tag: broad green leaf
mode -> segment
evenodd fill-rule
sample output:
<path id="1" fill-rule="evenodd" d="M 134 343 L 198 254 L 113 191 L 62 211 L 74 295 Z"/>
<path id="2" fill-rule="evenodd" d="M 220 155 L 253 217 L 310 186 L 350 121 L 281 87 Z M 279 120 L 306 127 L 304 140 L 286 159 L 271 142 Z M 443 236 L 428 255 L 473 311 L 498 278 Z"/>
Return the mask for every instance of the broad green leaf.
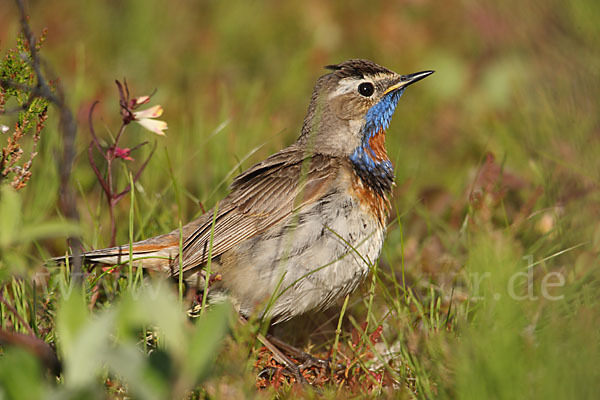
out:
<path id="1" fill-rule="evenodd" d="M 110 371 L 116 374 L 126 382 L 132 394 L 140 398 L 149 400 L 166 398 L 169 390 L 169 383 L 153 371 L 149 364 L 149 358 L 140 350 L 139 346 L 133 343 L 118 344 L 103 356 L 105 362 Z"/>
<path id="2" fill-rule="evenodd" d="M 191 338 L 185 360 L 185 364 L 183 371 L 188 377 L 191 384 L 204 377 L 210 372 L 212 364 L 223 340 L 229 328 L 229 324 L 232 308 L 229 303 L 221 303 L 211 307 L 208 312 L 196 321 L 193 335 Z"/>
<path id="3" fill-rule="evenodd" d="M 31 354 L 23 350 L 16 348 L 4 349 L 0 360 L 0 399 L 7 398 L 11 399 L 36 400 L 41 399 L 44 388 L 39 361 Z"/>
<path id="4" fill-rule="evenodd" d="M 69 351 L 65 360 L 65 380 L 67 385 L 76 388 L 91 384 L 95 381 L 101 367 L 103 367 L 103 362 L 104 357 L 111 349 L 110 337 L 114 327 L 114 313 L 110 311 L 105 311 L 101 315 L 92 317 L 79 331 L 73 342 L 69 344 Z"/>
<path id="5" fill-rule="evenodd" d="M 44 238 L 61 236 L 65 237 L 78 234 L 80 233 L 80 229 L 78 225 L 70 222 L 55 220 L 48 221 L 37 224 L 30 224 L 23 227 L 20 232 L 19 239 L 23 241 L 32 241 Z"/>
<path id="6" fill-rule="evenodd" d="M 79 333 L 89 321 L 89 311 L 86 305 L 85 297 L 80 288 L 74 288 L 61 302 L 57 313 L 56 326 L 59 337 L 61 348 L 63 352 L 68 352 L 72 344 Z"/>
<path id="7" fill-rule="evenodd" d="M 157 328 L 160 335 L 164 340 L 169 350 L 182 354 L 186 351 L 183 347 L 185 341 L 185 328 L 186 318 L 183 310 L 175 295 L 168 289 L 168 283 L 162 281 L 152 285 L 147 285 L 137 289 L 132 289 L 126 296 L 119 310 L 118 322 L 119 332 L 127 332 L 145 326 L 152 326 Z"/>

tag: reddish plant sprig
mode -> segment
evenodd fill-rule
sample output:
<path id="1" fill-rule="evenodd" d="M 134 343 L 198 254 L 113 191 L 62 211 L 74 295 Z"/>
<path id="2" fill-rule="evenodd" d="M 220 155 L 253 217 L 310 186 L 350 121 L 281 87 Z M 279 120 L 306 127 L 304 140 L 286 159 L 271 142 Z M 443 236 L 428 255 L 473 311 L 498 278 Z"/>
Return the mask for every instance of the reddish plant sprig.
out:
<path id="1" fill-rule="evenodd" d="M 93 124 L 93 113 L 98 101 L 93 104 L 89 112 L 88 121 L 90 132 L 92 139 L 88 147 L 88 158 L 91 166 L 106 196 L 109 212 L 111 228 L 111 239 L 110 246 L 116 246 L 116 225 L 114 208 L 119 201 L 131 191 L 131 182 L 122 190 L 118 191 L 114 188 L 112 167 L 115 160 L 120 158 L 126 161 L 133 161 L 129 154 L 149 142 L 145 141 L 130 149 L 118 147 L 119 142 L 127 126 L 132 122 L 138 122 L 147 129 L 160 135 L 164 135 L 163 130 L 167 129 L 167 123 L 154 119 L 162 114 L 162 109 L 159 105 L 143 111 L 136 111 L 140 106 L 149 102 L 154 93 L 149 96 L 143 96 L 135 98 L 130 98 L 130 92 L 125 80 L 123 84 L 117 80 L 116 84 L 118 88 L 120 111 L 122 122 L 121 126 L 115 138 L 114 143 L 107 148 L 103 148 L 96 134 Z M 93 158 L 93 151 L 94 147 L 106 162 L 106 176 L 103 176 Z M 157 146 L 156 141 L 150 153 L 133 177 L 134 183 L 138 180 L 145 169 Z"/>

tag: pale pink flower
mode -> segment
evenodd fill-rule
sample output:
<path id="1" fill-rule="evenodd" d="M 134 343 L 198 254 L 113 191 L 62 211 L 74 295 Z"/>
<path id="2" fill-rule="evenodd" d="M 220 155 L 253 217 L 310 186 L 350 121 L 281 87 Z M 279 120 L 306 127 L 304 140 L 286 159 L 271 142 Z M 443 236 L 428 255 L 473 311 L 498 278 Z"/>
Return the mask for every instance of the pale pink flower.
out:
<path id="1" fill-rule="evenodd" d="M 142 105 L 149 102 L 150 100 L 150 96 L 142 96 L 132 99 L 132 103 L 134 107 Z"/>
<path id="2" fill-rule="evenodd" d="M 159 135 L 165 135 L 164 130 L 168 129 L 167 123 L 163 121 L 154 119 L 161 116 L 163 112 L 163 108 L 159 105 L 157 105 L 144 110 L 133 112 L 134 121 L 138 122 L 141 125 L 146 129 Z"/>

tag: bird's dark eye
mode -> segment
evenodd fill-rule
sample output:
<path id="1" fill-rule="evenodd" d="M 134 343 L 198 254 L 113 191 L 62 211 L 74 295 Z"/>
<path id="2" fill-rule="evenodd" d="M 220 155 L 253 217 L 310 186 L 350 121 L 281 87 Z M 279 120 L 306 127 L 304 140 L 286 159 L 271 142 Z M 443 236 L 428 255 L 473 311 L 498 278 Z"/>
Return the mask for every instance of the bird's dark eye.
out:
<path id="1" fill-rule="evenodd" d="M 372 83 L 368 82 L 362 82 L 358 87 L 358 91 L 362 96 L 369 97 L 374 93 L 374 86 Z"/>

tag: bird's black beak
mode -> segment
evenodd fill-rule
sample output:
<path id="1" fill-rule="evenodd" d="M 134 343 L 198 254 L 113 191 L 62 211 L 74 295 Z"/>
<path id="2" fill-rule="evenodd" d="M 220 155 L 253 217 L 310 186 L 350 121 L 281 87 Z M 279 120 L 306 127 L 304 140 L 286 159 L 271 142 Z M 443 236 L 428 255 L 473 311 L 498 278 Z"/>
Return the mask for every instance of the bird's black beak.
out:
<path id="1" fill-rule="evenodd" d="M 385 90 L 384 95 L 393 91 L 404 88 L 407 86 L 419 81 L 434 73 L 436 71 L 428 70 L 427 71 L 423 71 L 411 74 L 405 75 L 400 76 L 398 82 L 392 85 Z"/>

